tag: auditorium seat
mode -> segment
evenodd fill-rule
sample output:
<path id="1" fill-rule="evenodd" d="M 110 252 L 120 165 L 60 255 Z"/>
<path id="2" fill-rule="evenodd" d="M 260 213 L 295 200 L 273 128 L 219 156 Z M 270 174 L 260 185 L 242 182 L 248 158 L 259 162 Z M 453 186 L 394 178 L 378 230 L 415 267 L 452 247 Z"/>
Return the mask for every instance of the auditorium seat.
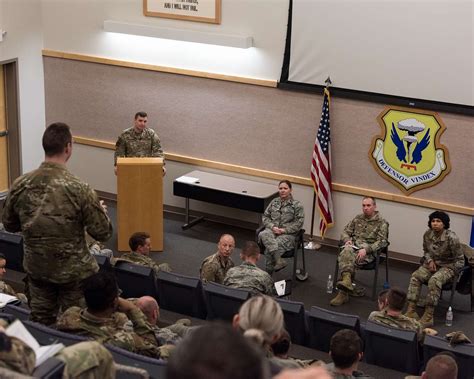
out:
<path id="1" fill-rule="evenodd" d="M 8 313 L 13 315 L 17 318 L 22 321 L 24 320 L 28 320 L 31 312 L 30 309 L 25 306 L 20 305 L 8 304 L 3 308 L 3 312 Z"/>
<path id="2" fill-rule="evenodd" d="M 60 331 L 38 323 L 26 320 L 22 321 L 22 322 L 26 328 L 38 342 L 41 345 L 48 345 L 56 343 L 62 343 L 66 346 L 70 346 L 79 342 L 90 340 L 88 338 Z"/>
<path id="3" fill-rule="evenodd" d="M 6 267 L 8 269 L 20 272 L 25 272 L 23 266 L 23 258 L 24 252 L 23 243 L 23 239 L 22 235 L 18 234 L 11 233 L 4 231 L 0 231 L 0 251 L 5 257 L 7 262 Z"/>
<path id="4" fill-rule="evenodd" d="M 281 299 L 276 299 L 283 311 L 284 317 L 285 327 L 289 334 L 291 338 L 292 343 L 301 345 L 305 345 L 307 339 L 308 331 L 306 315 L 303 303 Z"/>
<path id="5" fill-rule="evenodd" d="M 388 327 L 368 320 L 365 329 L 365 343 L 364 356 L 367 363 L 415 375 L 419 373 L 420 368 L 419 349 L 419 345 L 416 331 L 405 330 Z"/>
<path id="6" fill-rule="evenodd" d="M 156 280 L 153 268 L 124 261 L 118 261 L 115 265 L 114 270 L 119 288 L 122 290 L 121 297 L 126 298 L 137 298 L 143 296 L 149 296 L 157 298 Z"/>
<path id="7" fill-rule="evenodd" d="M 327 310 L 319 307 L 312 306 L 308 314 L 309 340 L 309 347 L 322 351 L 329 352 L 329 348 L 330 340 L 334 333 L 342 329 L 350 329 L 355 331 L 360 335 L 360 322 L 359 317 L 355 315 L 345 314 Z"/>
<path id="8" fill-rule="evenodd" d="M 249 291 L 241 289 L 231 288 L 217 283 L 209 282 L 203 286 L 204 290 L 207 309 L 207 320 L 213 320 L 217 319 L 227 321 L 232 321 L 233 316 L 238 312 L 240 307 L 251 295 Z"/>
<path id="9" fill-rule="evenodd" d="M 157 286 L 159 305 L 163 309 L 197 318 L 206 319 L 206 307 L 201 280 L 197 277 L 183 275 L 161 271 L 157 275 Z"/>

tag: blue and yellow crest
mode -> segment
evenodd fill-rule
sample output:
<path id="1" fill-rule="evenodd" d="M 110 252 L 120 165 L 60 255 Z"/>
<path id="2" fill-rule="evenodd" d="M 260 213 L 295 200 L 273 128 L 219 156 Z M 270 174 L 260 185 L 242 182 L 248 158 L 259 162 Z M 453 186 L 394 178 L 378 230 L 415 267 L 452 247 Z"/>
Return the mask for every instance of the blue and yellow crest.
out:
<path id="1" fill-rule="evenodd" d="M 369 153 L 369 158 L 378 172 L 386 179 L 393 183 L 407 195 L 415 191 L 434 185 L 443 179 L 450 171 L 450 167 L 448 150 L 438 142 L 446 127 L 437 113 L 398 107 L 387 107 L 377 118 L 383 134 L 374 138 Z"/>

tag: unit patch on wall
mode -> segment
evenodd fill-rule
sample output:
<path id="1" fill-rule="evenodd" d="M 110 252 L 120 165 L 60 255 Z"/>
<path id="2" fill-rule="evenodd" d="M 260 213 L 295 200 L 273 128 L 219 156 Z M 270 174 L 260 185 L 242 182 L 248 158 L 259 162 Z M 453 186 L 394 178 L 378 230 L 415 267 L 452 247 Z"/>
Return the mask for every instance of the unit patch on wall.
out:
<path id="1" fill-rule="evenodd" d="M 379 115 L 377 119 L 383 133 L 373 138 L 369 154 L 369 159 L 381 176 L 390 181 L 407 195 L 415 191 L 438 184 L 450 171 L 449 154 L 447 148 L 440 144 L 440 138 L 446 127 L 439 116 L 433 112 L 392 106 L 384 109 Z"/>
<path id="2" fill-rule="evenodd" d="M 221 20 L 221 0 L 143 0 L 143 10 L 145 16 L 150 16 L 168 18 L 185 20 L 220 24 Z"/>

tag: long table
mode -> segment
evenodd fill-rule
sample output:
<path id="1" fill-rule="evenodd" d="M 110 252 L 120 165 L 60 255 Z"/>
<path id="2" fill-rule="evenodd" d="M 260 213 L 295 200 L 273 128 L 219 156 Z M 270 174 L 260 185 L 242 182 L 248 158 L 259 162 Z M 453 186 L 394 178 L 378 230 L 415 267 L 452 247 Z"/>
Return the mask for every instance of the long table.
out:
<path id="1" fill-rule="evenodd" d="M 199 217 L 191 221 L 189 213 L 190 209 L 190 199 L 197 200 L 230 207 L 259 213 L 263 213 L 271 200 L 278 194 L 276 185 L 222 175 L 196 170 L 175 179 L 173 183 L 173 195 L 186 198 L 186 208 L 185 223 L 182 228 L 187 229 L 202 221 L 204 217 Z"/>

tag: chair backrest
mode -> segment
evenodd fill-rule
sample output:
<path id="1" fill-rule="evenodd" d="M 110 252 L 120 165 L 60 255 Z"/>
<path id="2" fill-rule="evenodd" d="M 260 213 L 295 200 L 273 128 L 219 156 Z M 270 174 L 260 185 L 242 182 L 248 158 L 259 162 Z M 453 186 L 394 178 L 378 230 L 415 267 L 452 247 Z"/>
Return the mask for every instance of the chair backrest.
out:
<path id="1" fill-rule="evenodd" d="M 467 378 L 474 378 L 474 344 L 461 344 L 454 346 L 450 346 L 448 341 L 442 338 L 435 336 L 426 336 L 423 345 L 423 352 L 424 364 L 425 368 L 429 359 L 435 355 L 443 351 L 450 351 L 456 356 L 456 360 L 458 367 L 458 379 Z"/>
<path id="2" fill-rule="evenodd" d="M 28 320 L 31 312 L 30 309 L 24 307 L 19 305 L 7 304 L 4 308 L 3 312 L 11 314 L 21 321 L 26 320 Z"/>
<path id="3" fill-rule="evenodd" d="M 110 261 L 109 257 L 102 255 L 93 254 L 94 257 L 99 266 L 101 272 L 102 271 L 111 271 L 113 268 Z"/>
<path id="4" fill-rule="evenodd" d="M 0 253 L 4 254 L 7 262 L 6 267 L 7 268 L 15 271 L 24 272 L 23 263 L 24 248 L 23 245 L 23 237 L 18 234 L 9 233 L 4 231 L 0 231 Z"/>
<path id="5" fill-rule="evenodd" d="M 416 375 L 419 373 L 420 366 L 419 353 L 419 345 L 416 331 L 414 331 L 391 328 L 368 320 L 365 330 L 365 346 L 364 355 L 367 363 L 399 371 Z"/>
<path id="6" fill-rule="evenodd" d="M 206 308 L 201 280 L 197 277 L 183 275 L 161 271 L 157 275 L 157 287 L 159 303 L 160 307 L 164 309 L 198 318 L 205 319 L 206 315 Z"/>
<path id="7" fill-rule="evenodd" d="M 309 338 L 310 336 L 309 346 L 321 351 L 329 352 L 330 340 L 334 333 L 342 329 L 350 329 L 355 331 L 360 335 L 360 321 L 359 316 L 340 313 L 327 310 L 319 307 L 312 306 L 308 315 Z"/>
<path id="8" fill-rule="evenodd" d="M 213 320 L 217 319 L 227 321 L 231 321 L 234 315 L 238 312 L 240 307 L 251 295 L 249 291 L 241 289 L 232 288 L 212 282 L 211 282 L 204 285 L 204 290 L 207 309 L 207 320 Z"/>
<path id="9" fill-rule="evenodd" d="M 292 343 L 301 345 L 305 345 L 308 333 L 307 329 L 307 321 L 303 302 L 297 302 L 281 299 L 275 299 L 280 305 L 283 311 L 286 331 L 287 330 L 291 337 Z"/>
<path id="10" fill-rule="evenodd" d="M 143 369 L 146 370 L 152 379 L 164 379 L 166 376 L 166 362 L 161 359 L 157 359 L 148 357 L 134 353 L 128 351 L 115 346 L 108 344 L 103 345 L 112 353 L 115 362 L 119 364 Z"/>
<path id="11" fill-rule="evenodd" d="M 26 328 L 33 336 L 37 340 L 40 345 L 48 345 L 56 343 L 62 343 L 67 346 L 75 344 L 79 342 L 87 341 L 89 339 L 85 337 L 59 331 L 38 323 L 26 320 L 22 321 L 22 322 Z"/>
<path id="12" fill-rule="evenodd" d="M 35 369 L 33 373 L 33 377 L 37 378 L 46 379 L 62 379 L 63 377 L 65 367 L 65 363 L 57 358 L 53 357 L 47 358 L 47 360 L 37 367 Z"/>
<path id="13" fill-rule="evenodd" d="M 124 261 L 118 261 L 115 265 L 114 271 L 116 276 L 118 285 L 122 292 L 121 297 L 128 298 L 135 298 L 143 296 L 151 296 L 157 299 L 157 292 L 155 275 L 153 268 Z"/>

